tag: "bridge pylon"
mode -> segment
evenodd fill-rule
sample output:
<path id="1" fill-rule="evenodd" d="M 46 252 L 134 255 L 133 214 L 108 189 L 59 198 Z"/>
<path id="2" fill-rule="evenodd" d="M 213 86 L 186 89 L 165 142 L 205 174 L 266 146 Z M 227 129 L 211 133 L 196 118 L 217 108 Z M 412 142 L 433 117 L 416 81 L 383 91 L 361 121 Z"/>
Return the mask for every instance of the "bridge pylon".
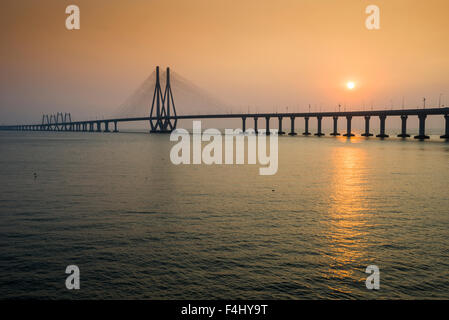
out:
<path id="1" fill-rule="evenodd" d="M 163 95 L 160 84 L 159 65 L 156 68 L 156 80 L 154 93 L 152 103 L 150 114 L 150 119 L 151 133 L 169 133 L 176 129 L 177 120 L 176 118 L 172 119 L 171 117 L 176 117 L 176 111 L 172 92 L 170 82 L 170 71 L 167 67 L 166 76 L 166 86 Z"/>

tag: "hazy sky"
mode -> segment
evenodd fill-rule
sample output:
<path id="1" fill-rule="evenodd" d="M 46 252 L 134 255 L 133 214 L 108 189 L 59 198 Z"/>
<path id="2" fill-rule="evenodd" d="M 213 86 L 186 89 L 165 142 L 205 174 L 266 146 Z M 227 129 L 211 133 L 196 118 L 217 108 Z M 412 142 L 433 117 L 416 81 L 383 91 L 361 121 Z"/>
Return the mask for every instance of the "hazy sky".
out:
<path id="1" fill-rule="evenodd" d="M 449 0 L 177 0 L 40 0 L 2 0 L 0 15 L 0 123 L 39 120 L 43 112 L 72 112 L 73 118 L 105 116 L 114 111 L 142 82 L 157 66 L 168 67 L 235 107 L 234 111 L 258 110 L 262 111 L 305 110 L 307 105 L 333 111 L 339 102 L 357 110 L 361 106 L 400 106 L 403 95 L 407 106 L 415 107 L 422 104 L 422 97 L 427 96 L 427 105 L 437 105 L 440 93 L 445 104 L 449 104 Z M 81 30 L 69 31 L 65 28 L 65 7 L 71 4 L 79 5 L 81 13 Z M 380 6 L 380 30 L 370 31 L 365 28 L 365 8 L 371 4 Z M 345 83 L 351 80 L 356 83 L 355 91 L 345 89 Z M 178 113 L 190 113 L 178 102 Z"/>

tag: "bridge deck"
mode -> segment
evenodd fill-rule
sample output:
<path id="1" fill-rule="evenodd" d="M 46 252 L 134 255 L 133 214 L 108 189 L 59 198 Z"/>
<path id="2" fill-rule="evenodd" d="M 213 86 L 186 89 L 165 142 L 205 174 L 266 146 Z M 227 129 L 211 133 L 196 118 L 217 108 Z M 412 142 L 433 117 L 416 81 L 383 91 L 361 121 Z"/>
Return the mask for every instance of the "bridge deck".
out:
<path id="1" fill-rule="evenodd" d="M 327 117 L 345 117 L 350 116 L 354 117 L 375 116 L 398 116 L 405 115 L 409 116 L 428 115 L 449 115 L 449 108 L 445 108 L 408 109 L 384 110 L 354 111 L 332 112 L 301 112 L 279 113 L 246 113 L 224 114 L 209 114 L 183 115 L 171 116 L 170 119 L 176 119 L 180 120 L 185 119 L 217 119 L 250 118 L 277 118 L 281 117 L 286 118 Z M 143 117 L 132 117 L 130 118 L 113 118 L 97 120 L 74 121 L 70 122 L 61 122 L 53 125 L 58 125 L 62 126 L 66 125 L 113 122 L 126 122 L 147 121 L 157 118 Z M 9 128 L 16 127 L 19 125 L 10 125 L 6 126 L 0 126 L 2 130 Z M 43 125 L 40 123 L 36 123 L 26 125 L 37 126 Z"/>

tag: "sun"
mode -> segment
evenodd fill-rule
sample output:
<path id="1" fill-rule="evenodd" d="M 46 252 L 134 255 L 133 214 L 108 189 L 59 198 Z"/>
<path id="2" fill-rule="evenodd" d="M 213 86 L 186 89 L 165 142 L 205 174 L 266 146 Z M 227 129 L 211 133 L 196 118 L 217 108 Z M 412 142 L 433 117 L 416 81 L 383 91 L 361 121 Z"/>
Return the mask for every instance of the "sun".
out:
<path id="1" fill-rule="evenodd" d="M 355 83 L 352 81 L 348 81 L 346 85 L 349 90 L 353 90 L 355 87 Z"/>

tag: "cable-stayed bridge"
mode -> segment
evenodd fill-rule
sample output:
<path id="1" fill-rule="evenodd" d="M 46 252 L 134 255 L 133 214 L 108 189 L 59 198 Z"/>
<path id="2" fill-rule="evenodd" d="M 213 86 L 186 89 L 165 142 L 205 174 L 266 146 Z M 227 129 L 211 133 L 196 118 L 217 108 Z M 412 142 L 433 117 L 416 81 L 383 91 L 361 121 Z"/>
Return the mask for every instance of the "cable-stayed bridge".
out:
<path id="1" fill-rule="evenodd" d="M 29 131 L 59 131 L 82 132 L 118 132 L 119 123 L 142 121 L 149 121 L 151 133 L 169 133 L 176 129 L 178 120 L 187 119 L 242 119 L 242 132 L 247 132 L 247 120 L 252 119 L 254 124 L 253 128 L 256 133 L 270 134 L 270 118 L 278 118 L 278 134 L 284 134 L 282 123 L 284 118 L 290 118 L 290 130 L 289 135 L 297 135 L 295 128 L 295 118 L 303 118 L 305 130 L 302 135 L 311 135 L 309 128 L 309 122 L 311 118 L 317 120 L 317 129 L 316 136 L 321 136 L 325 134 L 322 130 L 322 119 L 327 117 L 333 119 L 333 131 L 329 134 L 335 136 L 340 135 L 338 128 L 338 121 L 340 117 L 346 118 L 346 132 L 342 135 L 349 137 L 354 136 L 351 127 L 353 117 L 363 117 L 365 121 L 365 132 L 361 135 L 367 137 L 375 135 L 371 132 L 370 123 L 371 117 L 379 117 L 380 123 L 379 131 L 376 137 L 385 138 L 389 137 L 385 129 L 387 117 L 401 117 L 401 132 L 398 136 L 404 138 L 411 137 L 407 132 L 407 120 L 409 116 L 417 116 L 419 120 L 419 134 L 413 138 L 420 139 L 428 139 L 425 130 L 426 119 L 428 115 L 443 115 L 445 120 L 445 129 L 441 138 L 449 140 L 449 108 L 436 108 L 385 110 L 329 112 L 251 113 L 227 114 L 222 113 L 181 115 L 177 111 L 170 78 L 170 71 L 169 67 L 164 74 L 165 80 L 165 87 L 162 91 L 160 69 L 156 66 L 156 70 L 142 85 L 121 107 L 120 113 L 128 113 L 131 106 L 134 110 L 136 105 L 151 106 L 148 110 L 148 116 L 134 117 L 119 116 L 100 120 L 72 121 L 70 113 L 54 115 L 44 115 L 41 123 L 31 124 L 0 126 L 0 130 Z M 265 119 L 266 125 L 264 130 L 258 130 L 258 119 Z M 155 78 L 151 100 L 148 87 L 154 76 Z M 190 87 L 184 83 L 183 89 L 188 92 Z M 191 92 L 198 89 L 190 86 Z M 212 104 L 219 105 L 212 100 Z"/>

